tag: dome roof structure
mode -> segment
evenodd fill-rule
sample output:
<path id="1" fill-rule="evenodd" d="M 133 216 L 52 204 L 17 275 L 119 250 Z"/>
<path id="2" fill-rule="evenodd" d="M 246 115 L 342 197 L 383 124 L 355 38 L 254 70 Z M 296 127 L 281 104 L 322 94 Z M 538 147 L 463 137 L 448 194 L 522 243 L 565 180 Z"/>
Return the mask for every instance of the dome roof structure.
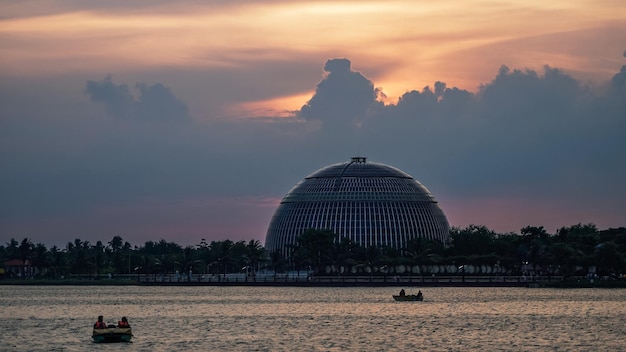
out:
<path id="1" fill-rule="evenodd" d="M 445 243 L 449 238 L 449 225 L 447 219 L 432 194 L 420 183 L 408 174 L 396 168 L 380 163 L 367 162 L 365 157 L 353 157 L 351 161 L 327 166 L 316 171 L 294 186 L 282 200 L 272 218 L 266 235 L 265 248 L 271 252 L 277 251 L 284 255 L 288 255 L 291 246 L 296 244 L 296 239 L 308 229 L 329 230 L 338 235 L 347 238 L 364 247 L 390 247 L 403 250 L 409 240 L 417 238 L 436 240 Z"/>

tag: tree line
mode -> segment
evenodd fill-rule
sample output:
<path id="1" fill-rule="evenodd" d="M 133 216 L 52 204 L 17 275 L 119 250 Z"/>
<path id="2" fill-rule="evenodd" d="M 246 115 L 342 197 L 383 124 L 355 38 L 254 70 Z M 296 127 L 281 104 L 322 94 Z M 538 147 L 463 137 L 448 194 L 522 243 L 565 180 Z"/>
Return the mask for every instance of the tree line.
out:
<path id="1" fill-rule="evenodd" d="M 206 242 L 203 238 L 198 245 L 184 246 L 163 240 L 146 242 L 141 246 L 133 246 L 120 236 L 115 236 L 108 242 L 98 241 L 94 244 L 78 239 L 67 243 L 64 249 L 54 246 L 48 248 L 42 243 L 33 243 L 28 237 L 18 241 L 13 238 L 4 245 L 0 245 L 0 262 L 17 259 L 23 262 L 28 261 L 38 270 L 28 273 L 19 273 L 19 277 L 58 278 L 69 276 L 98 277 L 107 274 L 172 274 L 176 272 L 202 274 L 255 273 L 264 269 L 276 273 L 305 270 L 320 274 L 386 274 L 394 271 L 380 269 L 402 266 L 452 265 L 456 266 L 477 265 L 498 266 L 508 273 L 517 275 L 530 268 L 534 271 L 564 276 L 585 275 L 592 266 L 600 276 L 618 276 L 626 272 L 626 227 L 599 230 L 594 224 L 579 224 L 561 228 L 552 235 L 542 227 L 526 226 L 518 233 L 497 233 L 483 225 L 471 225 L 464 228 L 452 227 L 449 244 L 420 238 L 409 241 L 404 248 L 398 249 L 387 247 L 364 247 L 328 231 L 311 229 L 304 232 L 286 257 L 277 252 L 270 253 L 256 240 L 234 242 L 230 240 Z M 14 277 L 15 273 L 6 274 Z"/>

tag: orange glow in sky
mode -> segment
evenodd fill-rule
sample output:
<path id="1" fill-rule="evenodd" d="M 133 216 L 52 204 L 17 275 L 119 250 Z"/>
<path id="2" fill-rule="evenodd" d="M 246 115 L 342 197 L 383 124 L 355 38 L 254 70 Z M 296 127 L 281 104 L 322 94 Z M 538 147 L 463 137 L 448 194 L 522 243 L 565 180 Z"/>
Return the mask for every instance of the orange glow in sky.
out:
<path id="1" fill-rule="evenodd" d="M 0 22 L 0 66 L 4 72 L 32 75 L 78 72 L 115 73 L 147 68 L 173 67 L 200 68 L 236 67 L 242 64 L 252 66 L 258 61 L 315 59 L 320 68 L 328 58 L 345 57 L 352 61 L 354 70 L 360 71 L 394 100 L 408 90 L 419 89 L 438 80 L 464 89 L 473 90 L 493 77 L 501 64 L 513 67 L 539 69 L 545 64 L 561 68 L 589 79 L 606 79 L 621 65 L 623 48 L 617 46 L 626 42 L 626 8 L 622 0 L 596 1 L 456 1 L 342 1 L 336 2 L 292 1 L 237 5 L 196 5 L 186 7 L 176 3 L 139 11 L 120 9 L 99 12 L 71 8 L 46 12 L 45 8 L 30 16 L 26 7 L 3 3 L 0 8 L 5 15 Z M 251 101 L 242 103 L 237 109 L 287 103 L 288 106 L 275 106 L 276 112 L 298 108 L 307 100 L 296 101 L 304 92 L 269 97 L 265 102 Z M 307 82 L 310 98 L 316 82 Z"/>

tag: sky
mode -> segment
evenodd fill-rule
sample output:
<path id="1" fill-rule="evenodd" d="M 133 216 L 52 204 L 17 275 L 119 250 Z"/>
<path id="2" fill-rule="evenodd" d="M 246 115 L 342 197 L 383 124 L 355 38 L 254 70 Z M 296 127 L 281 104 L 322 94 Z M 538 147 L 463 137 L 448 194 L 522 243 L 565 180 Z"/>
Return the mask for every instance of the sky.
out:
<path id="1" fill-rule="evenodd" d="M 412 175 L 432 192 L 453 226 L 483 225 L 500 233 L 515 232 L 526 226 L 543 226 L 549 233 L 580 223 L 594 223 L 599 229 L 626 226 L 626 7 L 623 0 L 542 1 L 537 0 L 401 1 L 117 1 L 48 1 L 0 2 L 0 243 L 24 239 L 62 247 L 75 239 L 107 242 L 117 235 L 134 245 L 163 239 L 185 245 L 224 240 L 264 242 L 268 224 L 282 197 L 299 181 L 320 168 L 358 156 L 396 167 Z"/>

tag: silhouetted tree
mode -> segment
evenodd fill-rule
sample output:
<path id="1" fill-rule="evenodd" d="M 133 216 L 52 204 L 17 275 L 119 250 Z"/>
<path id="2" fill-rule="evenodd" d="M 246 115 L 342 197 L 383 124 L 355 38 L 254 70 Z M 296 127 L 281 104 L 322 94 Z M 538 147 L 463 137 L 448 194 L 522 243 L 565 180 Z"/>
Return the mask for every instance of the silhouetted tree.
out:
<path id="1" fill-rule="evenodd" d="M 122 251 L 124 244 L 123 238 L 120 236 L 114 236 L 112 240 L 108 242 L 108 247 L 110 248 L 112 257 L 112 264 L 114 272 L 120 274 L 125 272 L 127 268 L 124 264 L 126 256 Z"/>
<path id="2" fill-rule="evenodd" d="M 266 260 L 266 253 L 262 246 L 260 242 L 256 240 L 250 240 L 246 246 L 246 250 L 244 256 L 247 263 L 252 270 L 252 275 L 256 278 L 256 273 L 259 269 L 260 263 Z"/>
<path id="3" fill-rule="evenodd" d="M 45 245 L 41 243 L 37 243 L 34 247 L 32 254 L 32 265 L 39 270 L 40 275 L 45 275 L 48 269 L 51 265 L 51 261 L 50 257 L 49 252 Z"/>
<path id="4" fill-rule="evenodd" d="M 325 230 L 321 230 L 309 229 L 299 236 L 296 241 L 297 245 L 295 251 L 303 258 L 303 262 L 313 267 L 316 273 L 322 273 L 324 266 L 330 264 L 330 257 L 333 247 L 333 243 L 335 239 L 335 235 L 331 231 Z"/>
<path id="5" fill-rule="evenodd" d="M 625 268 L 624 254 L 618 251 L 618 246 L 613 242 L 606 242 L 597 245 L 594 254 L 595 263 L 598 266 L 597 271 L 599 275 L 609 275 L 623 272 Z"/>
<path id="6" fill-rule="evenodd" d="M 594 224 L 576 225 L 560 228 L 555 235 L 548 234 L 543 227 L 529 226 L 522 228 L 519 234 L 512 233 L 498 234 L 482 225 L 471 225 L 465 228 L 452 228 L 451 233 L 452 242 L 445 244 L 422 238 L 411 240 L 401 249 L 373 246 L 363 247 L 345 238 L 341 238 L 329 231 L 311 229 L 304 232 L 289 250 L 290 255 L 287 259 L 278 252 L 267 254 L 259 241 L 214 241 L 209 244 L 203 239 L 199 245 L 183 247 L 173 242 L 168 242 L 162 239 L 158 242 L 148 241 L 143 246 L 133 247 L 119 236 L 114 236 L 106 247 L 100 240 L 93 245 L 78 238 L 68 243 L 63 251 L 54 246 L 49 250 L 41 242 L 35 245 L 28 237 L 18 241 L 13 238 L 0 248 L 0 260 L 5 261 L 11 259 L 30 260 L 43 276 L 49 271 L 52 277 L 60 277 L 66 273 L 97 275 L 107 271 L 122 274 L 129 272 L 152 274 L 171 274 L 178 270 L 185 274 L 191 266 L 195 272 L 202 268 L 202 274 L 208 265 L 211 273 L 238 273 L 250 267 L 254 274 L 266 259 L 275 273 L 283 272 L 287 267 L 300 271 L 311 267 L 317 273 L 324 273 L 327 266 L 339 273 L 343 267 L 346 274 L 368 272 L 372 275 L 382 272 L 393 272 L 393 268 L 398 265 L 468 264 L 483 265 L 497 265 L 513 273 L 520 273 L 521 262 L 527 262 L 537 269 L 568 276 L 586 274 L 590 266 L 597 266 L 597 272 L 603 275 L 626 272 L 626 231 L 624 227 L 599 231 Z"/>
<path id="7" fill-rule="evenodd" d="M 234 242 L 228 240 L 216 242 L 216 241 L 211 242 L 210 248 L 213 253 L 214 263 L 217 267 L 222 269 L 222 273 L 225 275 L 227 274 L 229 266 L 231 266 L 233 257 L 232 253 L 234 246 Z"/>

